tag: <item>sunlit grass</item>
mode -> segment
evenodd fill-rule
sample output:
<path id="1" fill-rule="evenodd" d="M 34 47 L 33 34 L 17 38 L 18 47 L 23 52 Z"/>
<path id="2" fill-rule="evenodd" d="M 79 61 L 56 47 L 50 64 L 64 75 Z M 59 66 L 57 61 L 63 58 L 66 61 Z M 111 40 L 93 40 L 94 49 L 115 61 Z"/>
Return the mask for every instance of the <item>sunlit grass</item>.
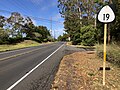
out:
<path id="1" fill-rule="evenodd" d="M 107 45 L 107 60 L 110 62 L 115 63 L 113 64 L 118 64 L 120 67 L 120 45 L 118 44 L 113 43 L 109 45 Z M 103 52 L 103 44 L 101 45 L 96 45 L 96 50 L 98 55 L 102 55 L 101 54 L 99 54 Z"/>
<path id="2" fill-rule="evenodd" d="M 0 45 L 0 51 L 7 51 L 16 49 L 28 47 L 41 45 L 40 44 L 40 43 L 34 41 L 28 40 L 24 40 L 26 41 L 13 45 Z"/>

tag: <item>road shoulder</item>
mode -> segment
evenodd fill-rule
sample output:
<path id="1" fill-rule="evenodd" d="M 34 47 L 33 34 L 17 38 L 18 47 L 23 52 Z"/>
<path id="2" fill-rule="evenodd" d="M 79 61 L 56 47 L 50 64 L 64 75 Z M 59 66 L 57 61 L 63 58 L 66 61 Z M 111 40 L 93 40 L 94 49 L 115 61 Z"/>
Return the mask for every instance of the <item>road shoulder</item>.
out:
<path id="1" fill-rule="evenodd" d="M 106 72 L 106 84 L 103 88 L 102 81 L 102 71 L 99 71 L 99 67 L 103 66 L 102 65 L 102 60 L 96 56 L 96 52 L 94 51 L 86 51 L 82 52 L 75 52 L 71 54 L 64 56 L 59 67 L 59 69 L 55 77 L 55 79 L 52 85 L 52 89 L 50 90 L 119 90 L 120 88 L 120 84 L 119 86 L 120 80 L 120 68 L 117 67 L 112 64 L 107 62 L 107 66 L 111 67 L 111 70 Z"/>

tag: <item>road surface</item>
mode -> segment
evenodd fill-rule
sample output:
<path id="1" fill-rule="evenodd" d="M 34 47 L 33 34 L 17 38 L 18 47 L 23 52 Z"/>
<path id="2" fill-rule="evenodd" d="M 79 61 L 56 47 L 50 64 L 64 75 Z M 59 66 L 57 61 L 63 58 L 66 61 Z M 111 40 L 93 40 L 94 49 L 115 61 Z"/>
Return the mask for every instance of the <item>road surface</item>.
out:
<path id="1" fill-rule="evenodd" d="M 60 43 L 56 43 L 45 45 L 34 47 L 21 49 L 12 51 L 4 52 L 0 53 L 0 90 L 49 90 L 52 82 L 54 78 L 54 76 L 57 70 L 61 59 L 64 55 L 64 47 L 65 47 L 64 43 L 58 42 Z"/>

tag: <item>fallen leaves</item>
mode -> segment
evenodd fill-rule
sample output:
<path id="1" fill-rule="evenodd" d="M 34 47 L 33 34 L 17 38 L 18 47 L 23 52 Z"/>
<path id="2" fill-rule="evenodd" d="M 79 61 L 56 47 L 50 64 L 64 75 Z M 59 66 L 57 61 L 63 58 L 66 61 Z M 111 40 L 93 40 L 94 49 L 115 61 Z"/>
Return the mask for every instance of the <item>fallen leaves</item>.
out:
<path id="1" fill-rule="evenodd" d="M 102 71 L 99 71 L 99 67 L 103 66 L 102 65 L 102 60 L 100 60 L 97 56 L 96 58 L 96 53 L 93 51 L 88 51 L 86 52 L 76 52 L 72 54 L 68 55 L 65 56 L 61 62 L 59 69 L 56 75 L 55 80 L 52 85 L 52 89 L 50 90 L 120 90 L 120 68 L 117 67 L 107 62 L 107 65 L 105 66 L 110 66 L 111 68 L 111 70 L 110 71 L 106 71 L 106 84 L 104 87 L 102 84 Z"/>

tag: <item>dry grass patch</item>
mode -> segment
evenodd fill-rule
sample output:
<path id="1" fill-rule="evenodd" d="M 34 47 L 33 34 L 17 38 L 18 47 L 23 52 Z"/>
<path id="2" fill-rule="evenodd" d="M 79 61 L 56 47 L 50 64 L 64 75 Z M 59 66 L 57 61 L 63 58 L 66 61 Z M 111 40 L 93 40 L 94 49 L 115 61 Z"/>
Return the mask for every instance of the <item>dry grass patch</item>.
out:
<path id="1" fill-rule="evenodd" d="M 52 89 L 50 90 L 120 90 L 120 68 L 117 67 L 107 62 L 107 66 L 111 67 L 111 70 L 106 72 L 106 84 L 104 87 L 102 84 L 102 71 L 98 71 L 99 67 L 103 66 L 102 65 L 102 60 L 101 60 L 97 57 L 95 52 L 90 52 L 91 51 L 87 52 L 77 52 L 70 55 L 65 56 L 61 62 L 59 69 L 56 75 L 55 80 L 52 85 Z"/>
<path id="2" fill-rule="evenodd" d="M 31 40 L 25 40 L 24 42 L 18 43 L 14 45 L 0 45 L 0 51 L 7 51 L 16 49 L 28 47 L 35 46 L 37 46 L 41 44 Z"/>

